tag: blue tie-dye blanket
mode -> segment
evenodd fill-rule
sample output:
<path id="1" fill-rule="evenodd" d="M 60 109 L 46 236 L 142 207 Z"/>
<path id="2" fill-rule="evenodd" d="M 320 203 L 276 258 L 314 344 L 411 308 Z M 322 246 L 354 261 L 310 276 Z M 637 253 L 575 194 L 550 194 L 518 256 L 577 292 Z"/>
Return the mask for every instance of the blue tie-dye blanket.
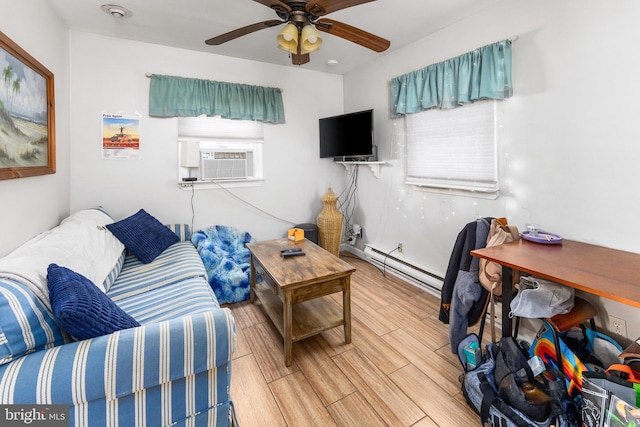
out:
<path id="1" fill-rule="evenodd" d="M 248 232 L 242 232 L 233 227 L 216 225 L 197 231 L 192 235 L 191 240 L 196 247 L 206 268 L 210 284 L 220 304 L 238 302 L 249 299 L 250 286 L 249 281 L 250 277 L 250 253 L 245 244 L 255 241 Z"/>

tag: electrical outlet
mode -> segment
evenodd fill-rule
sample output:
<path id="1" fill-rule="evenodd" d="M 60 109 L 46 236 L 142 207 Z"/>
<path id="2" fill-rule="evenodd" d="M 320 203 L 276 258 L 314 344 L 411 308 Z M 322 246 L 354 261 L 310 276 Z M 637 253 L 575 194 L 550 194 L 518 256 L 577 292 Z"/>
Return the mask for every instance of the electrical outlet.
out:
<path id="1" fill-rule="evenodd" d="M 626 321 L 622 319 L 613 316 L 609 316 L 609 331 L 616 335 L 621 336 L 626 338 L 627 334 Z"/>
<path id="2" fill-rule="evenodd" d="M 397 246 L 397 249 L 399 253 L 402 253 L 403 251 L 403 245 L 400 241 Z"/>

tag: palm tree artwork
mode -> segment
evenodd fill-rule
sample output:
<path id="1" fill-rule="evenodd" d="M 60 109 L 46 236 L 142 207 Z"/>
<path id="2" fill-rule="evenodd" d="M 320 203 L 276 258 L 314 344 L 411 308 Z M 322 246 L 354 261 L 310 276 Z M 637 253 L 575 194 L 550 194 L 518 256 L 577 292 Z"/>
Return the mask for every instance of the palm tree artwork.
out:
<path id="1" fill-rule="evenodd" d="M 48 165 L 48 124 L 46 79 L 19 59 L 6 50 L 0 47 L 0 66 L 2 70 L 2 84 L 0 88 L 0 169 L 5 168 L 39 166 Z"/>

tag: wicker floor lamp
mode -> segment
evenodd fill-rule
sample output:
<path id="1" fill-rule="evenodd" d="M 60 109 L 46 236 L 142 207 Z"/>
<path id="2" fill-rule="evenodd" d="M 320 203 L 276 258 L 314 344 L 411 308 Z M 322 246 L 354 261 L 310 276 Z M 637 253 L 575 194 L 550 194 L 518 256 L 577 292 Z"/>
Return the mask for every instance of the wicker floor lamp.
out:
<path id="1" fill-rule="evenodd" d="M 338 197 L 329 187 L 322 199 L 323 203 L 323 210 L 317 215 L 317 223 L 319 235 L 319 243 L 321 247 L 336 256 L 339 256 L 340 245 L 341 241 L 343 221 L 343 217 L 338 209 L 336 204 Z"/>

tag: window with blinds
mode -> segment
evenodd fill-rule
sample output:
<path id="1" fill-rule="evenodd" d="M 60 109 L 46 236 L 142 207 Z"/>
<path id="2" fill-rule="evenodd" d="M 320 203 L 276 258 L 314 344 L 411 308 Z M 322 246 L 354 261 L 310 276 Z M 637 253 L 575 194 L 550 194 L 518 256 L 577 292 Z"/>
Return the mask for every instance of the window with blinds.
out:
<path id="1" fill-rule="evenodd" d="M 443 190 L 457 190 L 463 192 L 475 192 L 498 195 L 497 140 L 497 101 L 481 101 L 454 109 L 432 109 L 406 116 L 406 184 Z"/>

